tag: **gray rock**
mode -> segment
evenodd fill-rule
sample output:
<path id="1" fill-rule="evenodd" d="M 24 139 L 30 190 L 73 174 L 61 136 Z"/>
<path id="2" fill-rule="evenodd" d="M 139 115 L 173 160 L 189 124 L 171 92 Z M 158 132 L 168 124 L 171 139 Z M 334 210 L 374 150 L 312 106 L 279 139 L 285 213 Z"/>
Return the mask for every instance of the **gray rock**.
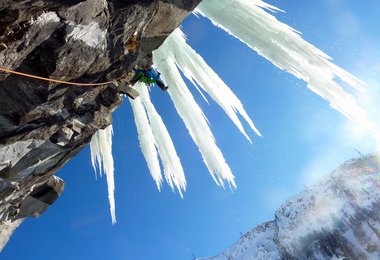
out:
<path id="1" fill-rule="evenodd" d="M 0 67 L 43 77 L 75 82 L 90 83 L 105 82 L 115 80 L 130 80 L 130 70 L 140 62 L 149 62 L 151 52 L 162 44 L 166 38 L 201 0 L 71 0 L 60 1 L 40 0 L 36 1 L 24 0 L 13 1 L 3 0 L 0 3 Z M 63 190 L 63 182 L 53 176 L 59 169 L 89 143 L 91 137 L 97 130 L 106 128 L 112 121 L 112 112 L 121 104 L 122 99 L 115 89 L 107 85 L 88 87 L 58 84 L 1 72 L 0 78 L 0 249 L 5 245 L 13 231 L 25 217 L 38 216 L 56 199 Z"/>

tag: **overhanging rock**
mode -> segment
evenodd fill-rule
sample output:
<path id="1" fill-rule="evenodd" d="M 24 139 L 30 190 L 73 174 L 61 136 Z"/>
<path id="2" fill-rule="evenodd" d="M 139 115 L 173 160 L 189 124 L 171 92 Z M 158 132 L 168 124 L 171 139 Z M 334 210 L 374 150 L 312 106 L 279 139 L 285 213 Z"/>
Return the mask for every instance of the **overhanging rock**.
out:
<path id="1" fill-rule="evenodd" d="M 149 59 L 150 52 L 160 46 L 166 38 L 196 6 L 202 0 L 76 0 L 54 1 L 45 0 L 35 1 L 24 0 L 16 1 L 0 1 L 0 67 L 44 77 L 68 81 L 88 83 L 124 79 L 129 80 L 132 67 Z M 107 85 L 92 87 L 71 86 L 1 73 L 0 80 L 0 249 L 4 246 L 13 232 L 26 216 L 39 216 L 63 192 L 63 181 L 53 176 L 61 167 L 86 146 L 95 132 L 108 126 L 112 121 L 111 113 L 121 104 L 122 99 L 114 89 Z"/>

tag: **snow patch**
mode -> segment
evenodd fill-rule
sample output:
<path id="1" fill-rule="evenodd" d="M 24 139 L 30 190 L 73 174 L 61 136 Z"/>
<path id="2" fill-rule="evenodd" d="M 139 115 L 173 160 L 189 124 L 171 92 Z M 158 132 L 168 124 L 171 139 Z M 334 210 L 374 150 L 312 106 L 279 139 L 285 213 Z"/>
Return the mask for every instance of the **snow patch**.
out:
<path id="1" fill-rule="evenodd" d="M 74 24 L 73 22 L 69 22 L 67 28 L 66 42 L 72 40 L 76 41 L 79 40 L 83 42 L 87 45 L 93 48 L 99 49 L 103 51 L 106 50 L 107 45 L 106 36 L 107 30 L 103 31 L 100 29 L 99 24 L 95 22 L 91 22 L 90 24 L 86 25 Z"/>
<path id="2" fill-rule="evenodd" d="M 60 22 L 60 19 L 56 13 L 57 12 L 48 12 L 44 13 L 40 16 L 39 16 L 35 22 L 38 23 L 39 26 L 43 26 L 49 23 L 55 23 Z M 31 22 L 34 23 L 34 21 Z"/>
<path id="3" fill-rule="evenodd" d="M 8 220 L 1 223 L 0 234 L 0 253 L 2 250 L 9 240 L 16 228 L 21 225 L 21 224 L 24 220 L 24 218 L 22 218 L 12 221 Z"/>
<path id="4" fill-rule="evenodd" d="M 281 255 L 274 240 L 275 240 L 275 223 L 272 221 L 263 224 L 244 234 L 242 234 L 238 242 L 228 248 L 218 255 L 214 257 L 205 258 L 197 259 L 200 260 L 214 260 L 247 259 L 263 260 L 270 259 L 281 259 Z"/>

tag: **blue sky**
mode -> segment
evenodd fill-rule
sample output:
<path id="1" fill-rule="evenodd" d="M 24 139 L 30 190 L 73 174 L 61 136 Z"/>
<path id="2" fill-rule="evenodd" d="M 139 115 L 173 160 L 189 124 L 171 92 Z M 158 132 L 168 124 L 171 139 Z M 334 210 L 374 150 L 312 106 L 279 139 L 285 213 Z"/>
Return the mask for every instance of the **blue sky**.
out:
<path id="1" fill-rule="evenodd" d="M 253 139 L 252 145 L 244 138 L 215 103 L 206 104 L 197 93 L 193 93 L 209 120 L 218 144 L 236 177 L 238 187 L 237 191 L 224 190 L 215 185 L 186 129 L 177 114 L 167 94 L 158 88 L 152 90 L 152 99 L 166 124 L 179 154 L 187 177 L 188 187 L 183 200 L 166 185 L 158 193 L 139 148 L 132 112 L 128 101 L 114 113 L 114 144 L 117 224 L 112 227 L 108 206 L 107 191 L 105 178 L 96 180 L 91 167 L 89 149 L 85 149 L 57 174 L 66 181 L 65 191 L 59 200 L 38 219 L 28 219 L 15 233 L 1 255 L 5 259 L 62 259 L 191 259 L 194 255 L 198 257 L 213 255 L 235 242 L 243 232 L 264 221 L 272 219 L 275 211 L 288 197 L 300 191 L 314 180 L 332 170 L 344 161 L 358 155 L 354 149 L 364 152 L 373 152 L 377 147 L 367 133 L 348 121 L 325 102 L 306 88 L 305 83 L 278 69 L 235 39 L 216 28 L 209 21 L 191 16 L 183 24 L 183 30 L 188 36 L 190 45 L 197 50 L 238 96 L 264 137 L 260 138 L 250 134 Z M 282 21 L 302 32 L 304 38 L 334 58 L 335 63 L 367 82 L 369 86 L 368 94 L 363 97 L 363 102 L 376 117 L 380 114 L 376 105 L 380 76 L 380 36 L 379 19 L 380 7 L 376 0 L 368 0 L 365 5 L 355 0 L 285 1 L 269 1 L 287 12 L 275 15 Z"/>

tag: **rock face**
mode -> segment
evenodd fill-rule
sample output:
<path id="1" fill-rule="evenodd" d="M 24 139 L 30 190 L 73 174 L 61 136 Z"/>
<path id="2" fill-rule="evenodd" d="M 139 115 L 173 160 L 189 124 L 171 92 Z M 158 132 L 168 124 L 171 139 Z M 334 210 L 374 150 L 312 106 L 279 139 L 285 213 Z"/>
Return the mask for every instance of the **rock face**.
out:
<path id="1" fill-rule="evenodd" d="M 380 259 L 380 156 L 370 156 L 364 158 L 356 159 L 347 162 L 334 172 L 303 192 L 287 200 L 275 214 L 275 219 L 258 226 L 242 236 L 238 242 L 217 256 L 203 259 L 204 260 L 222 260 L 275 259 Z"/>
<path id="2" fill-rule="evenodd" d="M 36 75 L 43 77 L 75 82 L 90 83 L 105 82 L 115 80 L 128 80 L 131 76 L 128 72 L 137 64 L 145 64 L 150 62 L 150 55 L 198 4 L 201 0 L 68 0 L 61 1 L 41 0 L 36 1 L 26 0 L 0 0 L 0 67 Z M 64 182 L 53 175 L 68 161 L 86 146 L 95 132 L 110 125 L 112 120 L 111 113 L 121 104 L 122 99 L 116 91 L 107 85 L 88 87 L 59 84 L 0 72 L 0 249 L 5 245 L 13 231 L 25 217 L 37 216 L 56 200 L 63 190 Z"/>

